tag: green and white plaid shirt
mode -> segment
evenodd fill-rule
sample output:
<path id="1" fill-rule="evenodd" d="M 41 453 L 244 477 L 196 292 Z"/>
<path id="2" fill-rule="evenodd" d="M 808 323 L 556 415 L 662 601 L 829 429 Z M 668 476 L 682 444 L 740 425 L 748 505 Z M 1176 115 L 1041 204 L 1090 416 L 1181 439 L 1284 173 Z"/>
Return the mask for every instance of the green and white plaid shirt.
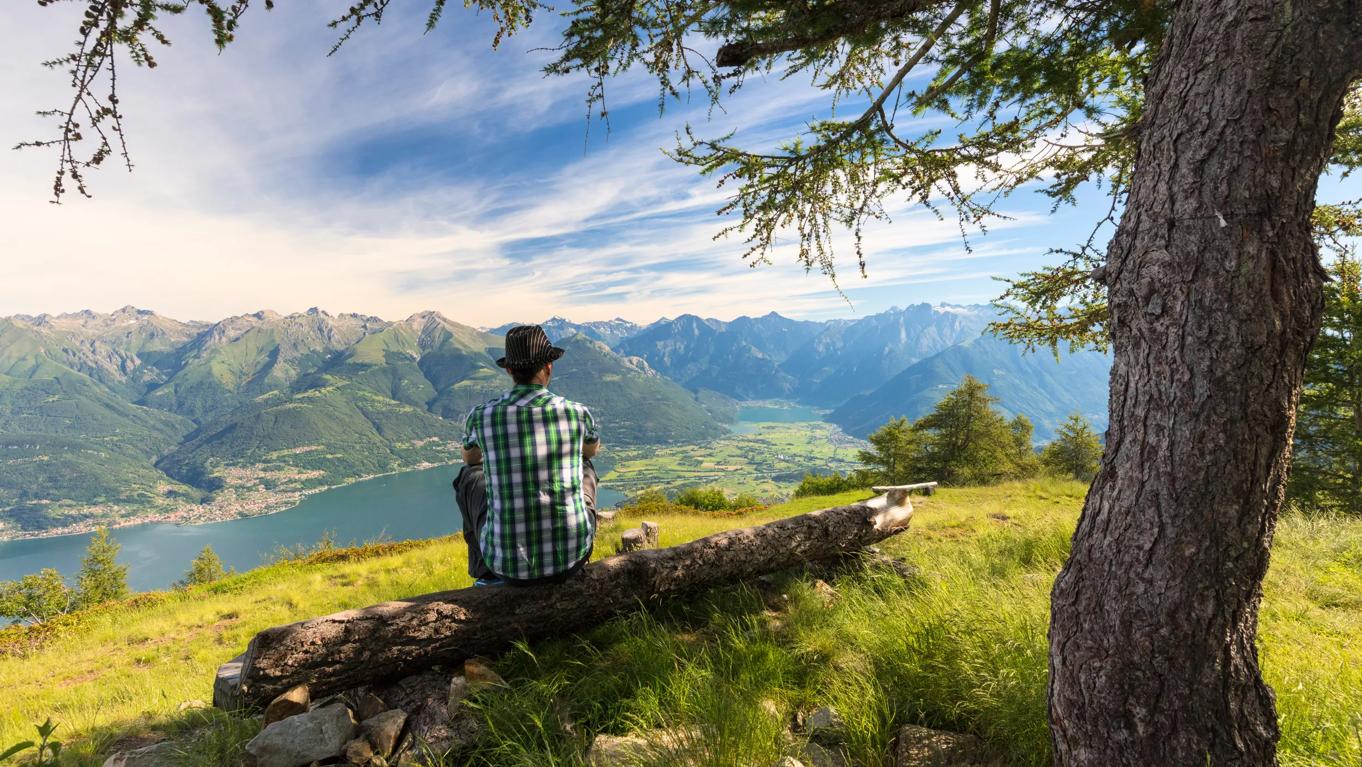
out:
<path id="1" fill-rule="evenodd" d="M 566 399 L 539 385 L 516 385 L 509 393 L 471 410 L 465 424 L 464 448 L 481 448 L 489 498 L 488 516 L 479 539 L 487 565 L 500 576 L 518 579 L 534 579 L 560 574 L 590 555 L 595 529 L 583 492 L 583 445 L 600 439 L 594 419 L 586 406 Z"/>

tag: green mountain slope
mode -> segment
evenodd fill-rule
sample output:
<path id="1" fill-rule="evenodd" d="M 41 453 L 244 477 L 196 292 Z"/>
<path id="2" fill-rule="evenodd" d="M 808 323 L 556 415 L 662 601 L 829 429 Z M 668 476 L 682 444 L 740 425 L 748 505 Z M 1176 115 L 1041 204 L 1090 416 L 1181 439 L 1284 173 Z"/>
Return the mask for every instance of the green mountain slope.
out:
<path id="1" fill-rule="evenodd" d="M 185 418 L 132 404 L 99 382 L 52 359 L 44 333 L 15 322 L 0 319 L 0 511 L 0 532 L 31 532 L 116 515 L 116 508 L 128 505 L 162 507 L 192 495 L 192 491 L 168 479 L 151 465 L 160 453 L 173 447 L 193 426 Z"/>
<path id="2" fill-rule="evenodd" d="M 307 373 L 317 369 L 336 354 L 389 325 L 378 318 L 349 314 L 333 316 L 314 308 L 305 313 L 283 316 L 269 311 L 229 318 L 213 325 L 190 342 L 183 352 L 183 364 L 168 381 L 145 396 L 144 404 L 183 415 L 199 423 L 210 421 L 263 395 L 288 386 Z"/>
<path id="3" fill-rule="evenodd" d="M 1090 351 L 1062 355 L 1059 361 L 1047 353 L 1026 353 L 1023 348 L 991 336 L 980 336 L 914 364 L 871 393 L 854 398 L 827 417 L 853 435 L 864 437 L 895 416 L 914 418 L 927 414 L 945 394 L 957 386 L 965 375 L 971 375 L 988 385 L 991 394 L 999 398 L 998 407 L 1008 415 L 1024 414 L 1034 422 L 1036 440 L 1048 441 L 1062 420 L 1071 413 L 1079 412 L 1100 430 L 1105 428 L 1107 411 L 1107 383 L 1110 366 L 1109 356 Z"/>
<path id="4" fill-rule="evenodd" d="M 602 428 L 603 437 L 608 444 L 678 443 L 697 442 L 723 435 L 726 431 L 696 395 L 655 372 L 642 359 L 622 357 L 614 353 L 603 343 L 579 334 L 557 342 L 566 350 L 565 356 L 556 363 L 550 388 L 557 393 L 587 405 Z"/>

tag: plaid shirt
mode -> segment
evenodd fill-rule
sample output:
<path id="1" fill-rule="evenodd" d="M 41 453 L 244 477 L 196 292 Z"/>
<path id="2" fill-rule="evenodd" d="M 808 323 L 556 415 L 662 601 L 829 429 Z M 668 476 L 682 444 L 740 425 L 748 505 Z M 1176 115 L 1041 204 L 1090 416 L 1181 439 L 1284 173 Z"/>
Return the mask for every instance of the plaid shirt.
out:
<path id="1" fill-rule="evenodd" d="M 560 574 L 590 555 L 595 529 L 583 492 L 583 445 L 600 439 L 594 420 L 586 406 L 567 400 L 538 385 L 516 385 L 509 393 L 471 410 L 465 424 L 464 448 L 481 448 L 489 497 L 488 517 L 479 539 L 487 565 L 500 576 L 518 579 L 534 579 Z"/>

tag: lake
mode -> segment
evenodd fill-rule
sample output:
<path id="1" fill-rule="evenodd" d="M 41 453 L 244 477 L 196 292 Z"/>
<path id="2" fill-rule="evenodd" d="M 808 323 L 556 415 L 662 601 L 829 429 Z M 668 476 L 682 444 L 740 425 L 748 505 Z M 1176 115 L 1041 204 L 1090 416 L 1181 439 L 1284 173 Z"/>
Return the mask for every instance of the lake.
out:
<path id="1" fill-rule="evenodd" d="M 738 405 L 736 421 L 730 425 L 730 430 L 736 434 L 747 434 L 755 432 L 761 423 L 793 423 L 823 421 L 823 416 L 821 412 L 811 407 L 789 403 L 754 403 Z"/>
<path id="2" fill-rule="evenodd" d="M 459 467 L 447 466 L 380 477 L 310 495 L 293 508 L 275 514 L 200 525 L 146 524 L 113 529 L 112 535 L 122 546 L 119 562 L 128 565 L 129 586 L 136 591 L 164 589 L 183 576 L 190 563 L 203 547 L 211 544 L 226 565 L 240 571 L 257 567 L 280 546 L 312 545 L 330 530 L 340 545 L 377 539 L 402 540 L 443 536 L 457 532 L 461 526 L 450 485 Z M 88 534 L 39 539 L 0 542 L 0 580 L 12 580 L 50 566 L 71 577 L 77 572 L 89 538 Z M 623 493 L 601 486 L 598 499 L 601 508 L 610 508 L 624 499 Z M 451 565 L 462 568 L 463 561 Z"/>

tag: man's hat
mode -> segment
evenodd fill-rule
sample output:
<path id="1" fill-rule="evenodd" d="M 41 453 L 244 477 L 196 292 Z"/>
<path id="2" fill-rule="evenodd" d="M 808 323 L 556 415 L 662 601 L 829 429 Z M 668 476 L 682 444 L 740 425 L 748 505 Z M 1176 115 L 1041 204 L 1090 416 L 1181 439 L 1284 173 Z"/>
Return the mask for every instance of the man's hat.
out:
<path id="1" fill-rule="evenodd" d="M 538 324 L 512 327 L 505 336 L 505 355 L 496 361 L 497 366 L 504 368 L 514 368 L 540 366 L 563 357 L 565 350 L 552 345 L 544 330 Z"/>

